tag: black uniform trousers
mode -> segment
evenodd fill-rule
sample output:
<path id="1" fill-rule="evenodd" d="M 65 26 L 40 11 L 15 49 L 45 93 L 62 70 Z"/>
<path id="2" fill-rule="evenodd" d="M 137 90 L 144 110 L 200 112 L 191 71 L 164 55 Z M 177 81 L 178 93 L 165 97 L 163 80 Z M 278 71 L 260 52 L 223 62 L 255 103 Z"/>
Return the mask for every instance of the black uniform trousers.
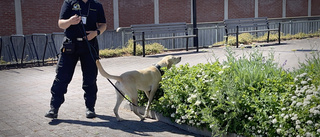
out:
<path id="1" fill-rule="evenodd" d="M 65 101 L 64 94 L 68 93 L 67 92 L 68 84 L 71 82 L 77 62 L 80 60 L 83 79 L 82 89 L 85 91 L 84 96 L 86 106 L 89 110 L 94 111 L 94 108 L 97 97 L 97 86 L 96 82 L 98 71 L 95 62 L 95 60 L 98 54 L 98 43 L 96 38 L 90 41 L 89 41 L 92 53 L 91 54 L 88 46 L 85 40 L 81 41 L 73 40 L 76 44 L 75 48 L 75 52 L 71 54 L 66 54 L 62 52 L 59 58 L 56 70 L 56 76 L 51 89 L 52 99 L 51 97 L 50 107 L 58 110 L 63 102 Z"/>

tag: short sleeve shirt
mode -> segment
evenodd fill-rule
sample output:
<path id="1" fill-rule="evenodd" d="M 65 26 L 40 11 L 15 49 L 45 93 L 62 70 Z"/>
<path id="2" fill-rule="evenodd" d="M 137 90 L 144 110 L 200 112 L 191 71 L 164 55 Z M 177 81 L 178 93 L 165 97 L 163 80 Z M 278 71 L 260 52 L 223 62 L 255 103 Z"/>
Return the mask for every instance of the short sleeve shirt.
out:
<path id="1" fill-rule="evenodd" d="M 105 14 L 104 15 L 104 10 L 101 3 L 100 3 L 95 0 L 89 0 L 85 3 L 81 0 L 64 0 L 64 2 L 61 8 L 60 15 L 59 19 L 68 19 L 72 16 L 76 14 L 79 16 L 86 17 L 86 24 L 84 24 L 85 31 L 92 31 L 97 29 L 97 27 L 96 23 L 106 23 Z M 80 23 L 76 25 L 72 25 L 65 30 L 65 36 L 71 39 L 80 38 L 84 37 L 84 32 L 81 23 Z"/>

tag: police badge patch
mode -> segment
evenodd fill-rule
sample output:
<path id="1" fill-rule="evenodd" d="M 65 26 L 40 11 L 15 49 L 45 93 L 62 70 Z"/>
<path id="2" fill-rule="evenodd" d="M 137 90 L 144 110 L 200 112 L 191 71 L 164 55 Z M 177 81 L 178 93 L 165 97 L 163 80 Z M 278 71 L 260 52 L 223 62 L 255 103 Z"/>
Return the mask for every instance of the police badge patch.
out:
<path id="1" fill-rule="evenodd" d="M 75 3 L 73 6 L 72 10 L 81 10 L 79 3 Z"/>

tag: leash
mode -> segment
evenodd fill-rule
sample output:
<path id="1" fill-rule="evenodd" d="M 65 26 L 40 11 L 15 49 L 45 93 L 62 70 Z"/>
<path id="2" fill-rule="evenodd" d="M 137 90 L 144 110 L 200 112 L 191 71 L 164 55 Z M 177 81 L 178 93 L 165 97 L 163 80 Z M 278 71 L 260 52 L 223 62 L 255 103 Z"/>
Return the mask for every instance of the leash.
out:
<path id="1" fill-rule="evenodd" d="M 132 105 L 137 107 L 138 106 L 133 103 L 127 98 L 125 96 L 116 86 L 112 83 L 110 79 L 107 78 L 107 79 L 116 90 L 120 93 L 122 97 L 126 99 L 131 105 L 132 103 Z"/>
<path id="2" fill-rule="evenodd" d="M 97 52 L 95 48 L 90 44 L 87 38 L 87 36 L 84 26 L 83 22 L 81 20 L 81 25 L 85 36 L 85 40 L 88 46 L 89 50 L 89 51 L 94 62 L 97 60 L 95 59 L 91 49 L 91 46 L 95 51 L 95 55 L 97 56 L 96 54 Z M 108 77 L 107 79 L 110 83 L 122 97 L 126 99 L 131 105 L 132 103 L 132 105 L 137 107 L 137 105 L 135 104 L 126 97 L 125 96 L 112 82 Z"/>

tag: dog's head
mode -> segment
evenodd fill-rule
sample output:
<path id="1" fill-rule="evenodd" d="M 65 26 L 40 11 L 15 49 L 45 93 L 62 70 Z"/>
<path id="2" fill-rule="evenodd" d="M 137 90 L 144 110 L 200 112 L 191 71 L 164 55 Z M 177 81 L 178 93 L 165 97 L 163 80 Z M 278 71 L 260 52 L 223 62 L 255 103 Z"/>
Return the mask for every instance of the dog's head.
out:
<path id="1" fill-rule="evenodd" d="M 169 56 L 165 56 L 160 62 L 162 62 L 162 64 L 158 64 L 162 66 L 162 67 L 166 66 L 168 68 L 166 69 L 170 69 L 172 66 L 173 65 L 177 64 L 181 61 L 181 57 L 177 57 L 170 55 Z"/>

